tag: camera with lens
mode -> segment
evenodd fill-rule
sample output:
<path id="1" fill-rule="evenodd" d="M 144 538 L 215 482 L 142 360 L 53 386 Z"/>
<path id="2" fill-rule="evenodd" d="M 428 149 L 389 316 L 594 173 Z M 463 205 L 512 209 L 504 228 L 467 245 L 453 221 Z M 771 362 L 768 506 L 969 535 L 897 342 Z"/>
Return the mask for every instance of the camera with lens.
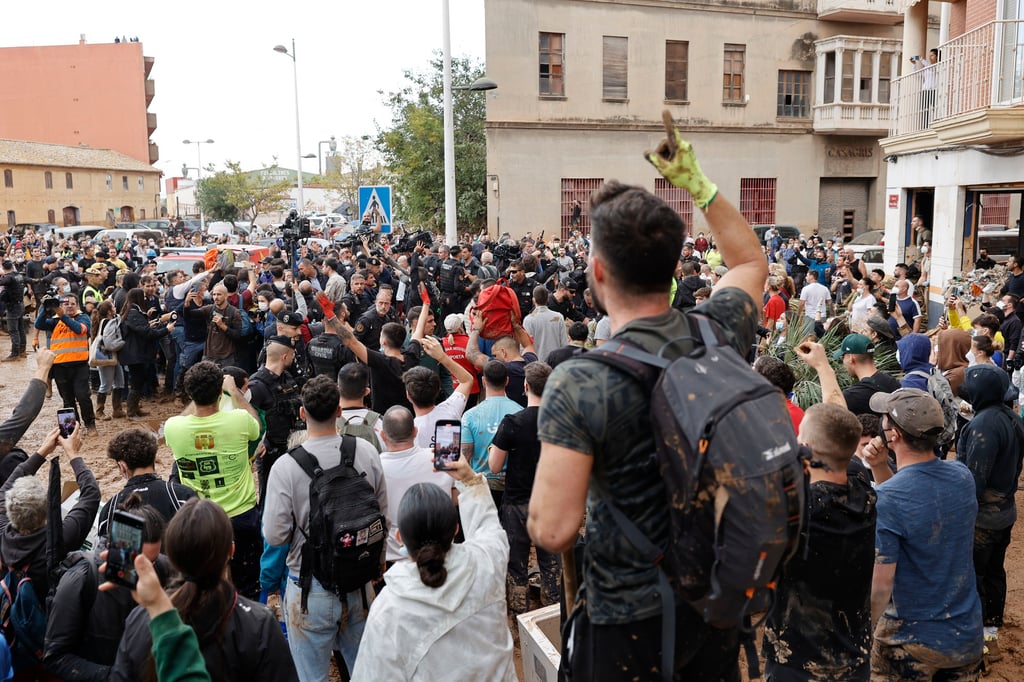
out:
<path id="1" fill-rule="evenodd" d="M 283 239 L 287 242 L 292 242 L 311 237 L 310 222 L 308 218 L 302 217 L 300 218 L 296 209 L 292 209 L 289 213 L 283 225 L 282 234 Z"/>
<path id="2" fill-rule="evenodd" d="M 419 231 L 414 233 L 407 233 L 403 234 L 395 246 L 395 250 L 399 252 L 411 252 L 421 244 L 426 247 L 430 247 L 433 243 L 433 237 L 428 231 Z"/>
<path id="3" fill-rule="evenodd" d="M 500 261 L 509 262 L 516 260 L 521 256 L 521 246 L 516 242 L 507 241 L 501 243 L 493 249 L 494 257 Z"/>
<path id="4" fill-rule="evenodd" d="M 51 315 L 57 312 L 60 307 L 59 293 L 57 287 L 51 285 L 46 291 L 40 301 L 41 304 L 46 314 Z"/>

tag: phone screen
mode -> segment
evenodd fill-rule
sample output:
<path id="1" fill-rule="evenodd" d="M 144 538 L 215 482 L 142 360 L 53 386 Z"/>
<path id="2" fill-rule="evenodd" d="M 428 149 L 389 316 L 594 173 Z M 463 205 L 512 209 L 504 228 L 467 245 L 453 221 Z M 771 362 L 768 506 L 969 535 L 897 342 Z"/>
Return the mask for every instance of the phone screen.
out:
<path id="1" fill-rule="evenodd" d="M 897 303 L 897 293 L 892 293 L 889 297 L 888 307 L 889 313 L 895 310 Z"/>
<path id="2" fill-rule="evenodd" d="M 76 424 L 75 410 L 72 408 L 63 408 L 58 410 L 57 415 L 57 423 L 62 438 L 69 438 L 74 431 Z"/>
<path id="3" fill-rule="evenodd" d="M 105 576 L 107 580 L 133 588 L 137 585 L 137 575 L 134 566 L 135 559 L 142 550 L 144 521 L 140 517 L 121 511 L 115 511 L 110 527 L 107 561 L 107 566 Z"/>
<path id="4" fill-rule="evenodd" d="M 439 471 L 448 470 L 459 458 L 461 451 L 461 422 L 451 420 L 444 420 L 435 423 L 434 444 L 434 468 Z"/>

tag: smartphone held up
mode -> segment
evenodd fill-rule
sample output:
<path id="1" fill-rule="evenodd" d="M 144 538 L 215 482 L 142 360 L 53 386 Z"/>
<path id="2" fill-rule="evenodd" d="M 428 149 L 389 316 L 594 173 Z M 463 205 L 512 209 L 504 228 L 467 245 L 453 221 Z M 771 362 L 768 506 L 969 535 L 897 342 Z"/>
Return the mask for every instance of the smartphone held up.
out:
<path id="1" fill-rule="evenodd" d="M 445 471 L 453 469 L 460 456 L 461 450 L 461 422 L 457 420 L 440 420 L 435 424 L 434 437 L 434 469 L 438 471 Z"/>
<path id="2" fill-rule="evenodd" d="M 57 423 L 61 437 L 67 439 L 73 434 L 76 426 L 76 416 L 74 408 L 62 408 L 57 410 Z"/>
<path id="3" fill-rule="evenodd" d="M 144 521 L 141 517 L 119 510 L 114 512 L 110 527 L 105 576 L 105 580 L 131 588 L 136 587 L 138 577 L 135 568 L 135 560 L 142 550 L 143 541 Z"/>

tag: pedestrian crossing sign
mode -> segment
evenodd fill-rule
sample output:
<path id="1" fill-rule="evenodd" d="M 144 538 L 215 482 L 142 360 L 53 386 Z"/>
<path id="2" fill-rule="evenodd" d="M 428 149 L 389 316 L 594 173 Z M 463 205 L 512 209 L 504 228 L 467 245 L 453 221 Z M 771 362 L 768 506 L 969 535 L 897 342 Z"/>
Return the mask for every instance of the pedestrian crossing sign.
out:
<path id="1" fill-rule="evenodd" d="M 374 231 L 382 233 L 390 233 L 392 219 L 391 186 L 359 186 L 359 212 L 361 222 L 365 225 L 370 225 Z"/>

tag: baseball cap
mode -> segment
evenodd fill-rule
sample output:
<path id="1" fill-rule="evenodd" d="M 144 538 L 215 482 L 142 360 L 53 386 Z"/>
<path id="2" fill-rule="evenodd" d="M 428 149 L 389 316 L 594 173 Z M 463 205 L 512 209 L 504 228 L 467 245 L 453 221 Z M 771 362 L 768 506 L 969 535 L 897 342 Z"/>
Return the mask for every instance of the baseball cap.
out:
<path id="1" fill-rule="evenodd" d="M 846 354 L 873 355 L 875 350 L 873 342 L 866 336 L 862 334 L 854 333 L 846 336 L 843 340 L 839 349 L 835 352 L 833 357 L 840 360 Z"/>
<path id="2" fill-rule="evenodd" d="M 103 258 L 108 258 L 109 254 L 106 248 L 100 248 L 95 250 L 95 254 L 94 255 L 98 258 L 102 257 Z"/>
<path id="3" fill-rule="evenodd" d="M 936 399 L 924 391 L 912 388 L 902 388 L 890 393 L 874 393 L 869 400 L 869 407 L 873 412 L 886 415 L 911 436 L 920 437 L 938 435 L 944 427 L 944 417 L 942 408 Z"/>
<path id="4" fill-rule="evenodd" d="M 46 258 L 44 262 L 47 264 L 52 264 L 56 263 L 58 259 L 54 256 L 51 255 Z"/>
<path id="5" fill-rule="evenodd" d="M 269 338 L 268 344 L 278 344 L 290 348 L 294 348 L 293 341 L 290 337 L 288 337 L 281 335 L 275 335 Z"/>
<path id="6" fill-rule="evenodd" d="M 295 327 L 301 326 L 304 320 L 302 315 L 300 313 L 293 311 L 286 311 L 277 317 L 278 322 Z"/>
<path id="7" fill-rule="evenodd" d="M 462 314 L 452 313 L 445 317 L 444 321 L 444 325 L 447 332 L 452 333 L 465 326 L 465 318 Z"/>
<path id="8" fill-rule="evenodd" d="M 876 316 L 873 315 L 868 317 L 867 323 L 870 329 L 881 336 L 887 339 L 894 340 L 895 337 L 889 324 L 887 321 Z"/>

